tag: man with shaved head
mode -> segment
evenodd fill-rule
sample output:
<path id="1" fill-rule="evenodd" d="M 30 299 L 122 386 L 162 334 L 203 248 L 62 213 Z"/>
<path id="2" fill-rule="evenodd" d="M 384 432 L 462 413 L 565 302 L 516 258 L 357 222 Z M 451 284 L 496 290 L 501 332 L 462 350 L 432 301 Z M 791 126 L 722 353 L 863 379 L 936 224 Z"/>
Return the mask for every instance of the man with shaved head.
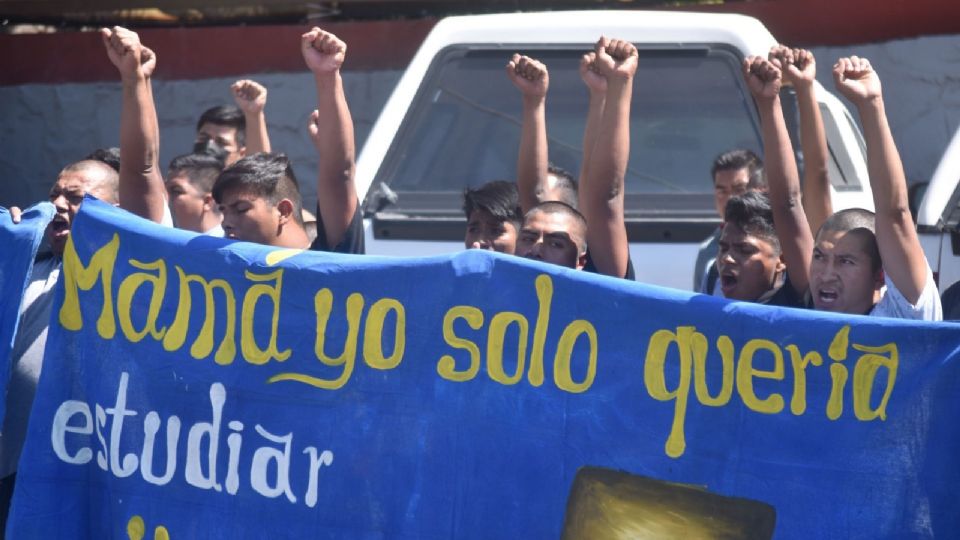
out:
<path id="1" fill-rule="evenodd" d="M 114 205 L 119 205 L 119 175 L 114 169 L 100 161 L 84 160 L 72 164 L 63 169 L 49 192 L 49 200 L 55 205 L 56 215 L 47 228 L 47 238 L 54 254 L 58 256 L 62 255 L 74 219 L 85 194 L 89 194 Z"/>
<path id="2" fill-rule="evenodd" d="M 539 204 L 530 209 L 525 216 L 516 244 L 516 252 L 524 257 L 581 271 L 587 263 L 587 222 L 581 213 L 567 204 L 557 201 L 548 201 Z"/>

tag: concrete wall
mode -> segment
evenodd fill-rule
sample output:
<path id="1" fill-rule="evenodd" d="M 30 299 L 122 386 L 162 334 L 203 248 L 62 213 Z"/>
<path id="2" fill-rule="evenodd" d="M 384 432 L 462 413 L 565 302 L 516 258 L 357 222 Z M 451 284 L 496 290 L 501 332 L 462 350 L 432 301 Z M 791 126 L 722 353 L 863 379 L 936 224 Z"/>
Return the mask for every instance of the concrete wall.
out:
<path id="1" fill-rule="evenodd" d="M 45 198 L 47 191 L 64 165 L 81 158 L 96 148 L 119 145 L 120 83 L 89 83 L 84 84 L 32 85 L 0 87 L 0 192 L 0 206 L 25 205 Z M 268 88 L 267 119 L 273 150 L 287 152 L 293 163 L 309 209 L 315 205 L 316 154 L 306 132 L 307 117 L 314 106 L 315 94 L 312 77 L 307 73 L 262 74 L 255 77 Z M 214 105 L 233 102 L 228 89 L 234 78 L 154 81 L 154 91 L 161 131 L 161 164 L 163 169 L 175 155 L 190 152 L 194 138 L 196 121 L 202 111 Z M 349 72 L 344 74 L 345 89 L 355 123 L 358 151 L 401 73 L 395 70 Z"/>
<path id="2" fill-rule="evenodd" d="M 818 63 L 818 79 L 827 89 L 834 90 L 831 69 L 837 58 L 855 54 L 869 59 L 881 78 L 888 118 L 909 182 L 929 181 L 943 152 L 960 123 L 960 34 L 891 41 L 885 43 L 812 48 Z M 845 102 L 855 118 L 859 119 L 851 103 Z"/>
<path id="3" fill-rule="evenodd" d="M 98 83 L 43 85 L 0 86 L 0 205 L 24 205 L 42 199 L 62 166 L 100 147 L 118 145 L 120 104 L 119 83 Z M 893 41 L 877 44 L 814 48 L 819 67 L 819 77 L 826 88 L 833 89 L 830 68 L 837 57 L 854 53 L 870 58 L 882 78 L 889 119 L 910 181 L 929 179 L 945 146 L 960 123 L 960 34 Z M 292 159 L 309 208 L 314 205 L 316 157 L 304 128 L 314 97 L 311 77 L 305 73 L 281 73 L 255 76 L 270 89 L 267 116 L 274 149 L 288 153 Z M 164 167 L 173 156 L 190 151 L 196 118 L 207 107 L 231 101 L 227 88 L 235 78 L 154 81 L 154 90 L 161 127 L 161 163 Z M 347 95 L 355 122 L 359 149 L 379 111 L 400 75 L 400 70 L 347 71 L 344 75 Z"/>

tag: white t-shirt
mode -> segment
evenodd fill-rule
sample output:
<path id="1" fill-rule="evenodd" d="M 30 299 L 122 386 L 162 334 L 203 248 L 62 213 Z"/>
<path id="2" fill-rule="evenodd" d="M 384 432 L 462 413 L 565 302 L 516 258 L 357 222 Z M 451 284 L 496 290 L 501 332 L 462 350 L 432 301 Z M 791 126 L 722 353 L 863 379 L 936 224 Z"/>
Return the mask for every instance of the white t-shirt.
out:
<path id="1" fill-rule="evenodd" d="M 925 284 L 916 304 L 911 304 L 896 287 L 889 277 L 885 277 L 885 290 L 881 299 L 867 315 L 878 317 L 887 317 L 912 320 L 939 321 L 943 320 L 942 308 L 939 294 L 934 281 L 931 269 L 927 263 Z"/>
<path id="2" fill-rule="evenodd" d="M 217 237 L 224 237 L 225 235 L 224 231 L 221 224 L 219 224 L 214 227 L 204 232 L 203 234 L 208 236 Z"/>

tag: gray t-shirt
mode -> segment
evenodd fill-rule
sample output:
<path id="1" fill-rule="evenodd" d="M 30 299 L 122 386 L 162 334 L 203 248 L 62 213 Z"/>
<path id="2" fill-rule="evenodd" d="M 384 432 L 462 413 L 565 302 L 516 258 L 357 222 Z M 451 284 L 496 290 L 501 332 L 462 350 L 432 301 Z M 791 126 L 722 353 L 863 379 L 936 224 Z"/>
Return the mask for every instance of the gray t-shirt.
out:
<path id="1" fill-rule="evenodd" d="M 711 235 L 702 242 L 699 248 L 695 264 L 693 290 L 700 293 L 711 294 L 707 287 L 706 280 L 711 268 L 715 263 L 718 252 L 718 242 L 722 228 L 718 228 Z M 719 288 L 715 288 L 713 294 L 717 296 L 723 296 L 718 291 Z"/>
<path id="2" fill-rule="evenodd" d="M 61 258 L 47 252 L 38 256 L 33 265 L 29 283 L 24 293 L 20 314 L 20 320 L 11 355 L 11 372 L 6 394 L 6 413 L 0 433 L 0 479 L 15 473 L 25 439 L 28 421 L 41 371 L 48 329 L 54 298 L 54 289 L 61 270 Z M 172 219 L 169 207 L 165 204 L 161 225 L 172 228 Z"/>
<path id="3" fill-rule="evenodd" d="M 54 288 L 61 270 L 61 258 L 46 254 L 37 259 L 33 265 L 29 284 L 25 291 L 21 308 L 19 325 L 15 339 L 11 359 L 11 373 L 7 388 L 6 403 L 6 412 L 0 437 L 0 478 L 4 478 L 16 472 L 26 433 L 27 425 L 42 365 L 48 326 L 54 299 Z"/>

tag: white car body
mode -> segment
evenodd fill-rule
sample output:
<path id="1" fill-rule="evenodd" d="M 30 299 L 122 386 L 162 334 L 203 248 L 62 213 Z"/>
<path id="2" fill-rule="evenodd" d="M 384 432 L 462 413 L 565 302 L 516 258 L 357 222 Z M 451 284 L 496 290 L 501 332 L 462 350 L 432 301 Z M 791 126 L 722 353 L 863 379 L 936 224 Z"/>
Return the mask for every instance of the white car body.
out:
<path id="1" fill-rule="evenodd" d="M 367 253 L 385 255 L 423 255 L 455 252 L 464 248 L 462 241 L 456 241 L 449 233 L 443 241 L 426 239 L 420 234 L 405 239 L 377 230 L 374 221 L 379 218 L 390 220 L 398 214 L 387 208 L 375 213 L 370 207 L 370 198 L 375 189 L 375 181 L 392 147 L 397 148 L 403 122 L 410 121 L 412 103 L 441 52 L 450 47 L 465 44 L 474 47 L 502 51 L 504 65 L 515 50 L 548 50 L 561 46 L 588 52 L 601 34 L 629 40 L 641 48 L 641 68 L 647 51 L 661 47 L 668 50 L 719 44 L 735 56 L 765 55 L 777 41 L 758 20 L 741 15 L 637 11 L 599 11 L 526 13 L 453 17 L 440 21 L 422 44 L 379 116 L 358 158 L 356 176 L 358 191 L 365 200 L 365 238 Z M 844 104 L 817 84 L 817 94 L 828 130 L 828 141 L 835 161 L 831 161 L 832 172 L 843 167 L 846 185 L 832 191 L 835 209 L 857 206 L 872 209 L 862 139 Z M 631 236 L 631 254 L 638 281 L 689 290 L 693 280 L 693 268 L 700 242 L 719 221 L 715 214 L 707 216 L 701 207 L 692 223 L 705 233 L 698 239 L 686 237 L 677 242 L 666 224 L 658 241 L 637 243 Z M 401 216 L 411 224 L 426 220 L 453 227 L 451 221 L 466 224 L 463 218 L 448 210 L 443 215 Z M 716 154 L 702 155 L 702 162 L 698 164 L 704 192 L 710 191 L 709 166 Z M 651 211 L 635 220 L 649 226 L 659 218 Z M 548 116 L 554 89 L 553 66 L 551 70 L 551 89 L 547 99 Z M 501 81 L 491 80 L 491 85 L 509 83 L 504 75 Z M 636 87 L 648 84 L 637 76 Z M 437 155 L 432 159 L 450 159 L 449 155 Z"/>
<path id="2" fill-rule="evenodd" d="M 960 233 L 958 227 L 960 196 L 960 130 L 958 130 L 947 147 L 927 187 L 917 215 L 917 222 L 920 240 L 932 270 L 938 275 L 939 290 L 943 293 L 948 287 L 960 281 Z"/>

